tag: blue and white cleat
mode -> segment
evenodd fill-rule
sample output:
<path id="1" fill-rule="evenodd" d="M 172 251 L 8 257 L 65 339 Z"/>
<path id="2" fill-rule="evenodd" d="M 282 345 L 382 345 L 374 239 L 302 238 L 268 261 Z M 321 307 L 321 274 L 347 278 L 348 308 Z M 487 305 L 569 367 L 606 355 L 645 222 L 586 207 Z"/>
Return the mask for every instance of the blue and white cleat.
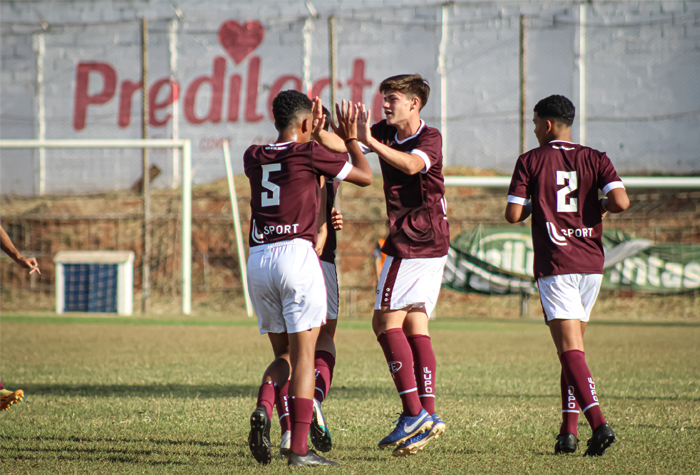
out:
<path id="1" fill-rule="evenodd" d="M 434 439 L 438 439 L 441 435 L 445 433 L 446 425 L 444 421 L 435 414 L 431 415 L 433 422 L 431 430 L 415 436 L 405 441 L 396 448 L 393 453 L 393 456 L 398 457 L 414 455 L 425 448 L 430 441 Z"/>
<path id="2" fill-rule="evenodd" d="M 433 425 L 433 419 L 423 408 L 417 416 L 408 416 L 402 413 L 396 422 L 397 424 L 393 431 L 386 437 L 381 440 L 378 444 L 379 448 L 383 448 L 398 445 L 415 436 L 429 431 Z"/>

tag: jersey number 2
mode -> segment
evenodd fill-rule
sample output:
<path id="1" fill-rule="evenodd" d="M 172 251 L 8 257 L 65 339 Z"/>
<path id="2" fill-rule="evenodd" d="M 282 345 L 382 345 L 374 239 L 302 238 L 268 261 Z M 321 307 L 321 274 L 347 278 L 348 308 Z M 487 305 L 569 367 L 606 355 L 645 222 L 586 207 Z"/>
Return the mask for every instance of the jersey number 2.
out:
<path id="1" fill-rule="evenodd" d="M 578 188 L 577 177 L 577 171 L 556 171 L 557 185 L 568 185 L 557 191 L 557 212 L 577 212 L 578 210 L 577 197 L 569 197 L 567 196 Z"/>
<path id="2" fill-rule="evenodd" d="M 270 191 L 268 192 L 261 192 L 261 207 L 276 206 L 280 204 L 280 187 L 269 181 L 270 173 L 282 170 L 281 169 L 281 164 L 277 163 L 278 164 L 267 164 L 261 166 L 263 173 L 261 183 L 262 187 Z"/>

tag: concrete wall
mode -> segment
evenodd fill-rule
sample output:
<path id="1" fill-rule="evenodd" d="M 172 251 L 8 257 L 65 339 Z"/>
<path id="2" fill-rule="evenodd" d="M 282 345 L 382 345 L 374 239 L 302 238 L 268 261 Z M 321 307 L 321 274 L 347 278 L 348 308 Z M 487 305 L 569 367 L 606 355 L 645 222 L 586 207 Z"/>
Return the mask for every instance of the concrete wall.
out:
<path id="1" fill-rule="evenodd" d="M 226 2 L 180 0 L 178 12 L 170 1 L 73 2 L 0 2 L 0 138 L 36 138 L 39 131 L 39 102 L 36 78 L 40 34 L 44 42 L 46 138 L 140 138 L 140 17 L 149 18 L 149 86 L 156 110 L 151 121 L 150 137 L 171 137 L 173 130 L 170 76 L 179 85 L 179 137 L 193 139 L 195 183 L 206 182 L 224 175 L 220 140 L 231 140 L 235 172 L 242 172 L 241 156 L 247 145 L 272 141 L 276 136 L 269 112 L 269 101 L 279 89 L 298 88 L 303 78 L 304 26 L 310 15 L 305 2 L 268 0 Z M 608 151 L 620 173 L 659 172 L 666 174 L 700 172 L 700 27 L 700 2 L 612 2 L 588 7 L 586 67 L 587 144 Z M 519 14 L 526 14 L 527 108 L 546 95 L 560 93 L 577 101 L 576 59 L 578 4 L 563 2 L 482 3 L 478 8 L 458 1 L 450 7 L 447 43 L 447 163 L 493 169 L 508 175 L 519 152 Z M 328 42 L 327 15 L 337 14 L 339 98 L 365 101 L 380 119 L 375 103 L 377 86 L 385 76 L 406 72 L 419 72 L 429 79 L 433 93 L 422 115 L 431 126 L 440 127 L 440 78 L 437 72 L 442 9 L 436 2 L 415 0 L 333 1 L 313 1 L 320 18 L 312 21 L 310 68 L 311 84 L 328 104 Z M 48 151 L 46 170 L 47 193 L 128 188 L 140 175 L 139 151 Z M 38 151 L 0 151 L 0 192 L 35 193 Z M 171 186 L 173 161 L 170 152 L 153 152 L 150 157 L 163 171 L 154 186 Z M 177 72 L 170 71 L 169 29 L 176 19 Z M 537 146 L 528 123 L 527 148 Z M 248 20 L 251 29 L 236 36 Z"/>

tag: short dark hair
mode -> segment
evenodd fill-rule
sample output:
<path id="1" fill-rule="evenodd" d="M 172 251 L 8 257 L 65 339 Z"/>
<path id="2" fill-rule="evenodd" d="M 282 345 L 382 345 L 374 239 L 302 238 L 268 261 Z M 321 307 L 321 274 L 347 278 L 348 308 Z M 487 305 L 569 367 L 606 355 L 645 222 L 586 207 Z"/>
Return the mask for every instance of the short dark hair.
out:
<path id="1" fill-rule="evenodd" d="M 272 103 L 272 109 L 276 129 L 281 132 L 289 127 L 299 115 L 312 112 L 312 101 L 304 94 L 295 90 L 287 90 L 279 93 L 274 99 Z"/>
<path id="2" fill-rule="evenodd" d="M 534 108 L 534 112 L 542 119 L 546 119 L 558 121 L 568 126 L 573 125 L 575 114 L 575 108 L 572 102 L 564 96 L 560 95 L 552 95 L 539 101 Z"/>
<path id="3" fill-rule="evenodd" d="M 324 106 L 322 108 L 323 113 L 326 117 L 326 119 L 323 127 L 325 131 L 329 131 L 330 125 L 332 118 L 331 112 Z"/>
<path id="4" fill-rule="evenodd" d="M 404 94 L 408 97 L 418 97 L 421 102 L 421 110 L 426 104 L 430 94 L 430 87 L 428 81 L 418 74 L 406 74 L 389 77 L 380 83 L 379 90 L 382 95 L 391 90 L 395 90 Z"/>

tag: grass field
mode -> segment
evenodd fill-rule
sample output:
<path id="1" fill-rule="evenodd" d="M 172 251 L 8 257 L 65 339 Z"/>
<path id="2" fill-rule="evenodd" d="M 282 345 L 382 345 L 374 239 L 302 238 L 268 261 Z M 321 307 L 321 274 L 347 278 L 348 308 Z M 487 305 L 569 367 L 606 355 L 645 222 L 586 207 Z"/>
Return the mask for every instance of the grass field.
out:
<path id="1" fill-rule="evenodd" d="M 445 436 L 414 457 L 399 460 L 376 448 L 376 442 L 390 431 L 400 404 L 380 349 L 366 320 L 342 321 L 338 336 L 338 358 L 333 387 L 324 408 L 335 443 L 330 456 L 343 465 L 314 472 L 406 474 L 459 473 L 697 473 L 700 466 L 700 324 L 591 324 L 587 336 L 587 358 L 598 387 L 604 412 L 619 437 L 603 458 L 583 459 L 581 447 L 576 457 L 552 455 L 560 418 L 558 361 L 546 327 L 540 323 L 449 319 L 430 323 L 438 364 L 438 412 L 449 425 Z M 0 348 L 1 378 L 7 387 L 25 389 L 26 400 L 0 415 L 0 471 L 4 474 L 55 473 L 288 473 L 286 465 L 277 459 L 268 467 L 257 466 L 247 448 L 248 418 L 254 407 L 259 379 L 272 353 L 251 320 L 191 320 L 17 316 L 2 318 Z M 578 432 L 583 446 L 591 433 L 582 417 Z M 273 421 L 273 443 L 279 443 L 278 425 Z"/>

